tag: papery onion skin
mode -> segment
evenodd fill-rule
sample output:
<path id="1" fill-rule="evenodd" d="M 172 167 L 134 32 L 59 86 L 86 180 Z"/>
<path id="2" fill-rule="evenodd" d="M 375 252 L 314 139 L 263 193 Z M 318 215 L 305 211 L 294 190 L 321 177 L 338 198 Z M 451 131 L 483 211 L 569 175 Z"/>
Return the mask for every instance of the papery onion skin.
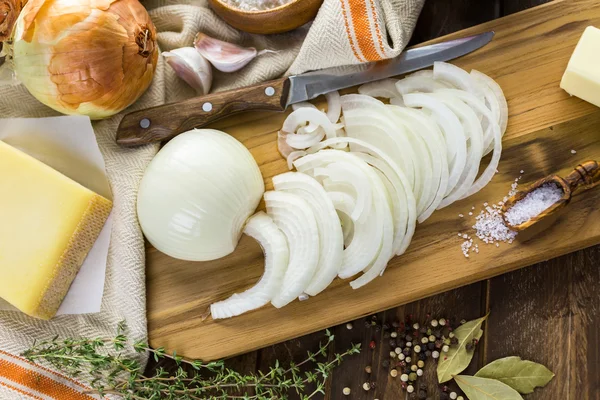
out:
<path id="1" fill-rule="evenodd" d="M 31 94 L 44 104 L 64 114 L 86 115 L 93 119 L 105 118 L 116 114 L 136 101 L 150 85 L 157 65 L 158 51 L 156 40 L 156 30 L 145 8 L 136 0 L 76 0 L 29 0 L 17 20 L 13 40 L 13 56 L 15 73 Z"/>
<path id="2" fill-rule="evenodd" d="M 233 252 L 240 238 L 245 222 L 254 212 L 264 192 L 264 182 L 258 166 L 249 151 L 238 141 L 225 133 L 215 130 L 205 129 L 190 131 L 179 135 L 166 144 L 148 166 L 140 184 L 137 203 L 138 218 L 143 232 L 150 243 L 158 250 L 172 257 L 192 261 L 208 261 L 223 257 Z"/>
<path id="3" fill-rule="evenodd" d="M 13 29 L 15 23 L 21 11 L 27 2 L 27 0 L 0 0 L 0 42 L 7 41 L 11 36 Z M 0 45 L 0 49 L 3 47 Z"/>

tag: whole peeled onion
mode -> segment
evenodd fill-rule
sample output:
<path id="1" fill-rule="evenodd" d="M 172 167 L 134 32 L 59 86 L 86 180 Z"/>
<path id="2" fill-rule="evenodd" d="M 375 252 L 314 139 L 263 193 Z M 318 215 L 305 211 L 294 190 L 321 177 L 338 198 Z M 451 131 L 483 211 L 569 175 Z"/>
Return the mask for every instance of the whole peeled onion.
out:
<path id="1" fill-rule="evenodd" d="M 136 0 L 29 0 L 19 16 L 14 31 L 12 52 L 16 76 L 38 100 L 61 113 L 86 115 L 94 119 L 106 118 L 120 112 L 138 99 L 150 85 L 155 71 L 158 57 L 158 49 L 156 41 L 156 30 L 145 8 Z"/>

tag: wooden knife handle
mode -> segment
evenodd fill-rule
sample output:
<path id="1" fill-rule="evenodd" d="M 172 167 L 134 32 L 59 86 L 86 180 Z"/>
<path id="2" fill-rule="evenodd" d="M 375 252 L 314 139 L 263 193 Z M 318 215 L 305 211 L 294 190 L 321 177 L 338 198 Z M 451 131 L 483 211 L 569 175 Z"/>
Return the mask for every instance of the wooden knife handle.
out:
<path id="1" fill-rule="evenodd" d="M 120 145 L 133 146 L 168 140 L 183 132 L 206 125 L 235 113 L 250 110 L 283 111 L 289 88 L 287 77 L 280 79 L 234 90 L 212 94 L 179 102 L 146 109 L 127 114 L 121 121 L 117 133 L 116 140 Z"/>

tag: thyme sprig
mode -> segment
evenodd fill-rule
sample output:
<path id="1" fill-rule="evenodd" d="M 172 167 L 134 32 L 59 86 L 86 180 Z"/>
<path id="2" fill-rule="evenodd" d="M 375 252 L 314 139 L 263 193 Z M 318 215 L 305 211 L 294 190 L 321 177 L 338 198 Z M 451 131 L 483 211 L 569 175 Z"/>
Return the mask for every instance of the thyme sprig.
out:
<path id="1" fill-rule="evenodd" d="M 265 372 L 243 374 L 226 367 L 224 361 L 205 362 L 187 359 L 175 353 L 169 354 L 162 348 L 152 349 L 144 342 L 132 342 L 127 338 L 125 322 L 117 326 L 117 334 L 114 338 L 74 339 L 60 339 L 56 336 L 51 340 L 33 344 L 31 348 L 24 352 L 23 356 L 33 362 L 44 362 L 72 377 L 79 377 L 87 380 L 92 389 L 88 394 L 118 395 L 127 400 L 171 400 L 238 399 L 251 400 L 284 399 L 293 391 L 303 400 L 311 399 L 319 393 L 324 394 L 325 384 L 332 370 L 341 363 L 346 356 L 360 353 L 360 344 L 353 345 L 346 352 L 328 355 L 328 349 L 334 341 L 334 335 L 327 329 L 325 341 L 320 342 L 317 352 L 308 352 L 305 359 L 297 363 L 291 362 L 285 369 L 278 360 Z M 178 367 L 173 374 L 158 366 L 152 376 L 145 376 L 139 362 L 120 353 L 130 346 L 137 353 L 149 353 L 156 361 L 167 358 L 173 360 Z"/>

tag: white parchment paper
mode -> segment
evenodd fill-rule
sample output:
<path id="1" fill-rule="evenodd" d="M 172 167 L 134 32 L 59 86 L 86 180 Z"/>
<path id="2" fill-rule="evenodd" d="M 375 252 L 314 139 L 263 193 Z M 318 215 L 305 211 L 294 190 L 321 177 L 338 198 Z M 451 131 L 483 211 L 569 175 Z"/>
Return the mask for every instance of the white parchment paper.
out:
<path id="1" fill-rule="evenodd" d="M 105 168 L 104 160 L 98 146 L 90 119 L 82 116 L 63 116 L 48 118 L 32 118 L 0 119 L 0 140 L 27 153 L 100 195 L 112 200 L 112 196 Z M 80 269 L 56 315 L 67 314 L 83 314 L 99 312 L 103 293 L 107 258 L 112 224 L 112 213 Z M 17 310 L 1 298 L 0 298 L 0 310 Z"/>

